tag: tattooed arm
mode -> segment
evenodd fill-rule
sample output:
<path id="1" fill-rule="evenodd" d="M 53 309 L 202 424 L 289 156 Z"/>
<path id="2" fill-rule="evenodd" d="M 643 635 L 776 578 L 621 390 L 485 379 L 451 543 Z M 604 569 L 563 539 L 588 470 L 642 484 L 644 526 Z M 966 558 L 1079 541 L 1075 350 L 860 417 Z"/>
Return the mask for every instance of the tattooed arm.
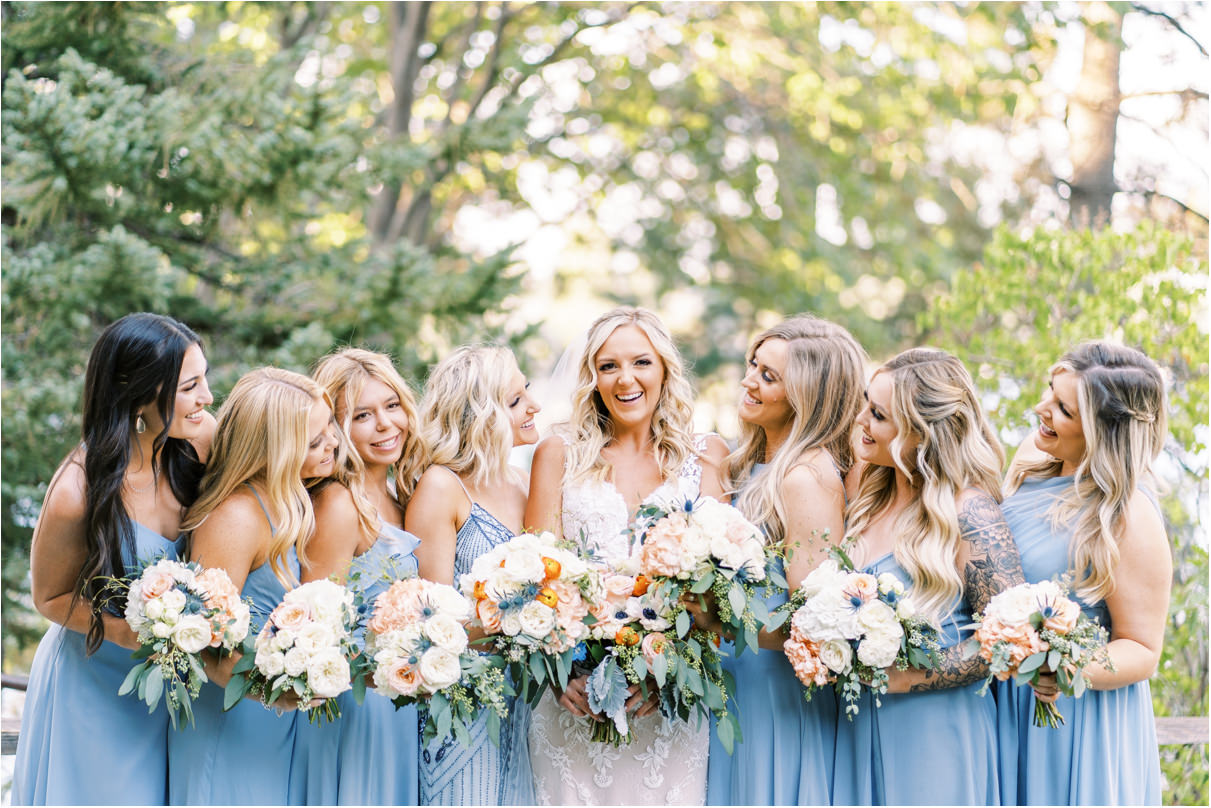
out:
<path id="1" fill-rule="evenodd" d="M 969 489 L 958 497 L 958 519 L 961 537 L 960 559 L 963 565 L 964 596 L 973 612 L 983 611 L 993 596 L 1024 581 L 1020 558 L 1010 530 L 995 499 L 985 493 Z M 963 640 L 939 653 L 939 669 L 924 671 L 911 668 L 905 671 L 890 670 L 889 692 L 915 692 L 960 687 L 983 679 L 988 673 L 988 665 L 976 654 L 964 660 Z"/>

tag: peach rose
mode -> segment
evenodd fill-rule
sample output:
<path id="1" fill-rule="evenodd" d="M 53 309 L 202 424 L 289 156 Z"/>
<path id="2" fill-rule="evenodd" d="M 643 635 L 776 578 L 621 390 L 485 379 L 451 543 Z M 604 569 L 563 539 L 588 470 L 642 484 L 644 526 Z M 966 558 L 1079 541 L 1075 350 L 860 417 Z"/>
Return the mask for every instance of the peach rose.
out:
<path id="1" fill-rule="evenodd" d="M 1043 628 L 1062 634 L 1066 634 L 1073 630 L 1081 614 L 1081 609 L 1077 603 L 1067 597 L 1060 597 L 1050 604 L 1052 608 L 1052 615 L 1043 619 Z"/>
<path id="2" fill-rule="evenodd" d="M 270 615 L 270 621 L 279 628 L 296 631 L 306 624 L 310 617 L 310 612 L 306 604 L 295 602 L 284 602 L 276 607 Z"/>
<path id="3" fill-rule="evenodd" d="M 143 579 L 143 596 L 145 600 L 151 600 L 159 597 L 174 587 L 175 583 L 174 577 L 168 572 L 157 571 L 148 573 Z"/>
<path id="4" fill-rule="evenodd" d="M 875 576 L 865 573 L 856 573 L 849 576 L 845 592 L 852 597 L 858 597 L 863 603 L 878 595 L 878 581 Z"/>
<path id="5" fill-rule="evenodd" d="M 501 612 L 495 603 L 488 599 L 477 601 L 476 608 L 476 615 L 484 627 L 485 632 L 492 634 L 501 632 Z"/>
<path id="6" fill-rule="evenodd" d="M 674 519 L 666 518 L 657 523 L 648 533 L 640 552 L 640 566 L 645 574 L 668 577 L 675 577 L 682 572 L 681 561 L 681 548 L 685 526 Z"/>
<path id="7" fill-rule="evenodd" d="M 656 657 L 663 655 L 667 642 L 665 635 L 660 632 L 655 632 L 649 634 L 644 637 L 641 643 L 641 651 L 650 669 L 653 664 Z"/>
<path id="8" fill-rule="evenodd" d="M 411 696 L 418 690 L 421 684 L 421 677 L 418 669 L 406 660 L 401 659 L 393 662 L 386 670 L 387 685 L 394 691 L 405 696 Z"/>

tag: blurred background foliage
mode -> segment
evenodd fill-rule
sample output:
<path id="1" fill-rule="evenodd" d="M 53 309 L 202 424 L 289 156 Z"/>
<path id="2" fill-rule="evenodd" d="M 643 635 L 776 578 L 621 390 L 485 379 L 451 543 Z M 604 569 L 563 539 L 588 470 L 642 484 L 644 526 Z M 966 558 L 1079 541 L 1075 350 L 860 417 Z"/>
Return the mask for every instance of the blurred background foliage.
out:
<path id="1" fill-rule="evenodd" d="M 44 625 L 28 606 L 28 544 L 47 479 L 78 435 L 79 389 L 88 350 L 103 325 L 134 309 L 170 312 L 203 334 L 219 399 L 243 371 L 265 362 L 304 370 L 333 346 L 350 342 L 388 351 L 418 388 L 432 362 L 462 341 L 502 339 L 516 346 L 530 374 L 541 379 L 589 320 L 616 301 L 652 306 L 669 322 L 699 377 L 699 425 L 735 435 L 734 396 L 750 335 L 786 314 L 809 310 L 847 325 L 878 361 L 911 344 L 932 343 L 957 351 L 977 375 L 1007 445 L 1017 446 L 1050 363 L 1079 338 L 1110 337 L 1141 347 L 1168 368 L 1174 435 L 1162 468 L 1173 491 L 1165 501 L 1177 565 L 1170 631 L 1154 691 L 1159 714 L 1207 713 L 1207 98 L 1206 7 L 1196 3 L 254 3 L 2 3 L 3 244 L 2 530 L 4 670 L 22 669 Z M 1206 747 L 1166 748 L 1167 803 L 1207 802 Z"/>

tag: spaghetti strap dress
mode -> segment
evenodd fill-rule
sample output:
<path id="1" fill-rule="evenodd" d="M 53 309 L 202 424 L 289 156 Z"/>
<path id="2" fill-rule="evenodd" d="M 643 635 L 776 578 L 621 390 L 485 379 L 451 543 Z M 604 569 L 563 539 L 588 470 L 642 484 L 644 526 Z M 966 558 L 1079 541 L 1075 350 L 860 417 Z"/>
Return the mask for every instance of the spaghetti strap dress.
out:
<path id="1" fill-rule="evenodd" d="M 486 711 L 470 727 L 471 744 L 465 747 L 452 735 L 441 742 L 435 741 L 420 751 L 420 796 L 422 805 L 532 805 L 535 801 L 527 737 L 530 721 L 530 711 L 524 701 L 509 699 L 509 716 L 501 722 L 499 746 L 493 743 L 488 732 Z M 472 500 L 470 514 L 456 534 L 454 581 L 470 571 L 474 560 L 480 555 L 513 538 L 513 532 L 484 508 Z"/>
<path id="2" fill-rule="evenodd" d="M 293 710 L 280 714 L 251 699 L 243 699 L 229 711 L 223 712 L 224 688 L 211 681 L 204 685 L 194 705 L 196 727 L 173 733 L 169 737 L 169 802 L 175 805 L 289 805 L 289 787 L 298 711 Z M 240 596 L 251 601 L 251 632 L 259 632 L 276 606 L 280 604 L 287 590 L 268 561 L 248 573 Z M 301 573 L 295 549 L 291 546 L 286 557 L 287 570 L 297 581 Z"/>
<path id="3" fill-rule="evenodd" d="M 291 803 L 313 805 L 416 805 L 419 798 L 419 743 L 417 710 L 414 704 L 397 710 L 388 698 L 373 691 L 370 686 L 360 706 L 349 690 L 336 697 L 341 716 L 334 722 L 315 724 L 299 721 L 292 768 Z M 416 575 L 417 561 L 413 553 L 421 541 L 410 533 L 384 522 L 379 536 L 371 547 L 352 560 L 346 586 L 363 598 L 365 619 L 372 615 L 374 600 L 396 580 Z M 358 641 L 361 645 L 364 625 L 358 628 Z"/>
<path id="4" fill-rule="evenodd" d="M 1040 805 L 1160 805 L 1162 784 L 1154 714 L 1148 680 L 1111 690 L 1088 690 L 1078 699 L 1061 695 L 1055 704 L 1066 722 L 1057 728 L 1033 727 L 1033 690 L 1006 682 L 994 682 L 1001 753 L 1002 797 L 1005 804 Z M 1048 512 L 1055 501 L 1073 486 L 1072 476 L 1027 480 L 1001 506 L 1018 548 L 1026 580 L 1031 583 L 1059 577 L 1069 570 L 1070 528 L 1053 524 Z M 1110 630 L 1110 614 L 1104 602 L 1081 603 L 1084 612 Z"/>
<path id="5" fill-rule="evenodd" d="M 996 711 L 993 699 L 979 696 L 981 681 L 964 686 L 931 691 L 882 695 L 880 708 L 868 692 L 859 699 L 859 713 L 850 721 L 842 710 L 838 711 L 833 799 L 834 804 L 867 805 L 1000 805 L 997 759 Z M 970 604 L 963 597 L 940 625 L 939 642 L 943 650 L 961 642 L 960 628 L 972 625 Z M 864 569 L 871 574 L 893 573 L 909 588 L 912 580 L 889 553 Z"/>
<path id="6" fill-rule="evenodd" d="M 737 655 L 732 643 L 724 640 L 720 651 L 727 654 L 722 667 L 734 676 L 737 691 L 728 709 L 737 713 L 742 737 L 729 755 L 712 730 L 708 762 L 707 805 L 830 805 L 837 715 L 836 695 L 830 686 L 816 693 L 809 703 L 804 697 L 804 688 L 783 652 L 765 648 L 754 654 L 749 651 Z M 770 613 L 787 601 L 787 591 L 771 587 L 764 599 Z M 757 464 L 749 481 L 750 486 L 767 464 Z"/>
<path id="7" fill-rule="evenodd" d="M 81 804 L 162 805 L 168 800 L 166 742 L 171 726 L 164 708 L 149 714 L 147 706 L 137 697 L 117 695 L 125 676 L 135 664 L 131 651 L 106 640 L 91 657 L 85 653 L 85 635 L 53 623 L 38 644 L 30 674 L 14 768 L 11 801 L 13 805 Z M 137 574 L 144 563 L 159 557 L 177 558 L 178 543 L 134 522 L 134 549 L 123 548 L 123 562 L 129 575 Z"/>

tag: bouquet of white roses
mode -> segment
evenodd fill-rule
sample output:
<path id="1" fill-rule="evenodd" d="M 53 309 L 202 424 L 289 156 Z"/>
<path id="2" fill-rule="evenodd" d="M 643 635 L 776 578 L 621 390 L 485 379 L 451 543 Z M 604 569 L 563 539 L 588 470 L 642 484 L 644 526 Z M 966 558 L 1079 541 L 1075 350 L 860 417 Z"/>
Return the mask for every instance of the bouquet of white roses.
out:
<path id="1" fill-rule="evenodd" d="M 182 715 L 189 724 L 193 723 L 192 702 L 207 679 L 200 655 L 207 647 L 229 652 L 240 645 L 249 631 L 250 610 L 222 568 L 203 568 L 197 563 L 161 559 L 149 565 L 133 580 L 120 579 L 110 583 L 111 590 L 125 590 L 125 620 L 138 637 L 141 646 L 132 656 L 140 662 L 131 669 L 119 689 L 119 696 L 135 692 L 153 711 L 162 696 L 173 727 L 179 727 Z"/>
<path id="2" fill-rule="evenodd" d="M 323 719 L 332 720 L 340 716 L 335 697 L 353 687 L 351 661 L 359 653 L 353 639 L 358 620 L 354 596 L 346 587 L 328 580 L 307 582 L 286 593 L 282 602 L 272 612 L 251 647 L 246 642 L 244 656 L 237 662 L 225 694 L 224 709 L 229 709 L 250 692 L 258 696 L 270 707 L 287 692 L 293 692 L 313 723 Z M 323 704 L 311 708 L 310 701 L 321 699 Z"/>
<path id="3" fill-rule="evenodd" d="M 1079 698 L 1088 686 L 1088 678 L 1083 669 L 1096 661 L 1113 670 L 1105 645 L 1108 639 L 1108 632 L 1094 620 L 1084 615 L 1078 603 L 1067 597 L 1068 584 L 1066 580 L 1059 583 L 1052 581 L 1020 584 L 992 597 L 982 616 L 976 615 L 977 625 L 975 633 L 964 648 L 968 656 L 978 653 L 990 666 L 990 674 L 980 692 L 984 693 L 993 677 L 1003 681 L 1013 676 L 1018 684 L 1035 684 L 1043 672 L 1055 672 L 1060 693 Z M 1065 722 L 1055 705 L 1035 699 L 1034 726 L 1057 727 Z"/>
<path id="4" fill-rule="evenodd" d="M 376 598 L 366 628 L 366 652 L 362 659 L 377 692 L 391 699 L 398 706 L 424 701 L 429 706 L 423 731 L 426 748 L 434 738 L 445 739 L 452 730 L 464 745 L 470 744 L 469 729 L 482 709 L 489 709 L 488 729 L 494 740 L 499 738 L 500 721 L 508 714 L 505 696 L 513 693 L 504 676 L 504 659 L 479 653 L 469 647 L 465 622 L 471 617 L 471 603 L 453 587 L 417 578 L 398 580 Z"/>
<path id="5" fill-rule="evenodd" d="M 547 685 L 557 682 L 566 689 L 571 667 L 573 649 L 588 635 L 589 595 L 598 586 L 597 575 L 576 553 L 557 541 L 551 533 L 517 535 L 476 558 L 470 572 L 461 576 L 460 587 L 473 604 L 473 625 L 479 626 L 488 637 L 487 646 L 501 654 L 512 667 L 525 699 L 533 704 Z"/>
<path id="6" fill-rule="evenodd" d="M 889 573 L 876 575 L 857 571 L 843 551 L 833 547 L 832 556 L 808 575 L 783 609 L 791 613 L 789 637 L 783 648 L 800 681 L 807 687 L 805 695 L 809 700 L 816 689 L 840 680 L 847 718 L 858 713 L 857 701 L 864 688 L 873 692 L 876 706 L 888 687 L 888 666 L 928 668 L 935 665 L 938 646 L 935 628 L 917 613 L 899 578 Z"/>
<path id="7" fill-rule="evenodd" d="M 768 617 L 764 602 L 757 590 L 781 581 L 773 554 L 767 550 L 762 532 L 735 508 L 708 497 L 689 498 L 679 492 L 666 496 L 654 496 L 644 503 L 631 530 L 640 540 L 632 551 L 632 562 L 639 572 L 653 580 L 666 601 L 678 601 L 682 596 L 712 593 L 716 611 L 722 624 L 735 637 L 738 651 L 746 647 L 756 652 L 758 633 Z M 682 611 L 676 616 L 678 636 L 687 636 L 690 620 L 688 612 Z"/>

